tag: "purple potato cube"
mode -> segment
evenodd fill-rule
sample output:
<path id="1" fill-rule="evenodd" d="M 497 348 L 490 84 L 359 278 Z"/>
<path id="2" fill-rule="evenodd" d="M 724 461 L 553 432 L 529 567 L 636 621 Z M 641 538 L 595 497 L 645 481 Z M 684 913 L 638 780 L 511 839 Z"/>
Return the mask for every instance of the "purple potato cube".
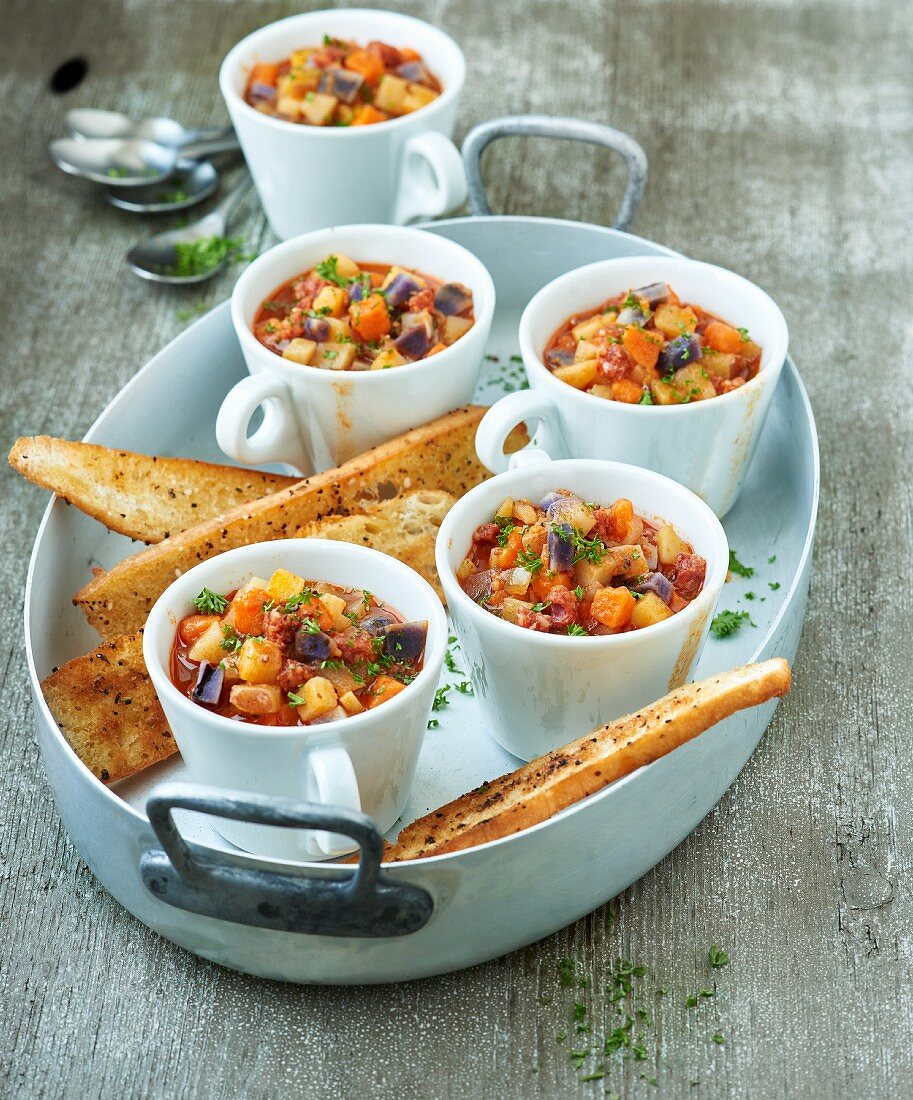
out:
<path id="1" fill-rule="evenodd" d="M 400 354 L 406 358 L 414 360 L 420 359 L 428 352 L 430 345 L 430 339 L 424 326 L 416 326 L 405 331 L 393 341 L 393 345 Z"/>
<path id="2" fill-rule="evenodd" d="M 468 312 L 472 306 L 472 296 L 470 290 L 458 283 L 446 283 L 436 291 L 434 302 L 435 308 L 446 316 L 459 315 Z"/>
<path id="3" fill-rule="evenodd" d="M 206 705 L 217 705 L 220 700 L 224 679 L 224 672 L 220 667 L 211 665 L 208 661 L 202 661 L 199 667 L 198 677 L 189 697 L 195 702 Z"/>

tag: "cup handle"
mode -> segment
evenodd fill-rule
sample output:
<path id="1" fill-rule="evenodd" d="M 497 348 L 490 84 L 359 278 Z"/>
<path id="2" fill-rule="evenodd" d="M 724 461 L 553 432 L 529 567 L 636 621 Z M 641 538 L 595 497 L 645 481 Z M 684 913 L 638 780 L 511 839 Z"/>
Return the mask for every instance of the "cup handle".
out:
<path id="1" fill-rule="evenodd" d="M 556 419 L 556 409 L 548 397 L 534 390 L 522 390 L 504 397 L 488 409 L 478 427 L 475 440 L 476 453 L 481 462 L 494 473 L 550 461 L 554 455 L 564 456 L 566 449 Z M 541 423 L 535 441 L 509 456 L 504 451 L 505 442 L 516 425 L 530 419 L 536 419 Z"/>
<path id="2" fill-rule="evenodd" d="M 293 399 L 285 383 L 269 374 L 259 374 L 246 377 L 236 384 L 226 396 L 219 411 L 216 426 L 217 442 L 224 453 L 235 460 L 250 465 L 258 465 L 271 462 L 287 463 L 305 475 L 313 470 L 313 463 L 301 435 L 293 407 Z M 259 407 L 263 407 L 263 422 L 253 435 L 248 437 L 250 421 Z"/>
<path id="3" fill-rule="evenodd" d="M 414 219 L 439 217 L 461 205 L 467 198 L 467 184 L 462 158 L 454 143 L 439 132 L 431 131 L 408 138 L 403 148 L 399 192 L 394 219 L 394 223 L 402 225 Z"/>
<path id="4" fill-rule="evenodd" d="M 341 745 L 320 746 L 307 750 L 303 758 L 304 780 L 303 801 L 361 812 L 361 802 L 357 780 L 351 759 L 346 749 Z M 335 857 L 351 853 L 358 847 L 350 836 L 313 829 L 305 836 L 304 845 L 307 854 L 319 858 Z"/>

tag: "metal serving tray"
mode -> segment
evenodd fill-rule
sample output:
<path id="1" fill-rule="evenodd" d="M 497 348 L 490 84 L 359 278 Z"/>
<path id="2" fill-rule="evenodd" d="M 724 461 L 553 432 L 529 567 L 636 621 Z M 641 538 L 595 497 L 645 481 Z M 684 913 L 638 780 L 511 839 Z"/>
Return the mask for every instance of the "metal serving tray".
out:
<path id="1" fill-rule="evenodd" d="M 461 852 L 379 868 L 380 840 L 368 819 L 319 810 L 294 820 L 352 834 L 364 845 L 359 871 L 332 864 L 287 864 L 247 856 L 218 837 L 207 814 L 265 815 L 276 812 L 265 800 L 236 801 L 186 783 L 179 757 L 109 788 L 95 778 L 68 747 L 45 703 L 38 682 L 56 666 L 96 645 L 98 640 L 70 601 L 95 564 L 108 568 L 137 547 L 58 500 L 49 505 L 35 541 L 25 596 L 25 631 L 38 735 L 47 775 L 64 825 L 95 875 L 129 912 L 158 933 L 205 958 L 245 972 L 281 980 L 335 984 L 398 981 L 451 971 L 503 954 L 576 920 L 642 876 L 684 838 L 716 804 L 750 756 L 772 716 L 774 703 L 736 715 L 662 759 L 522 834 Z M 707 644 L 695 677 L 774 655 L 794 659 L 804 618 L 818 496 L 818 448 L 812 410 L 795 366 L 788 360 L 741 499 L 724 521 L 730 543 L 757 572 L 750 582 L 736 577 L 725 589 L 720 606 L 749 611 L 756 626 Z M 142 452 L 224 461 L 215 444 L 214 423 L 223 396 L 246 373 L 225 302 L 188 328 L 144 367 L 108 406 L 85 437 L 91 441 Z M 476 216 L 428 226 L 472 250 L 487 265 L 497 288 L 497 313 L 477 399 L 488 404 L 521 378 L 515 333 L 521 309 L 542 285 L 573 267 L 610 257 L 671 252 L 653 243 L 618 230 L 552 219 Z M 485 733 L 474 699 L 455 690 L 427 736 L 403 824 L 518 764 Z M 570 136 L 563 124 L 559 134 L 607 143 L 625 156 L 632 171 L 620 222 L 632 217 L 647 168 L 637 146 L 608 129 L 585 126 Z M 553 120 L 481 126 L 464 146 L 475 210 L 487 210 L 478 169 L 480 152 L 491 138 L 507 132 L 553 132 Z M 445 672 L 442 683 L 457 683 L 466 678 Z M 548 867 L 548 890 L 536 888 Z"/>

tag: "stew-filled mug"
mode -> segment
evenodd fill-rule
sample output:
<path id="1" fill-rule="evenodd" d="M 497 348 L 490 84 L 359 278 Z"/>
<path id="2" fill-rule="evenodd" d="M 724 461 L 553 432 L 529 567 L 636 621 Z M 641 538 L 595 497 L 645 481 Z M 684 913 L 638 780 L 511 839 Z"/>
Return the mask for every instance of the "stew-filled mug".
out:
<path id="1" fill-rule="evenodd" d="M 310 233 L 280 244 L 259 257 L 240 275 L 232 296 L 232 320 L 251 376 L 236 384 L 224 399 L 215 430 L 220 448 L 235 461 L 255 465 L 280 461 L 307 475 L 337 465 L 405 431 L 428 422 L 471 401 L 493 317 L 495 302 L 494 284 L 485 266 L 470 251 L 447 239 L 416 228 L 379 225 L 356 225 Z M 474 322 L 451 346 L 431 356 L 384 370 L 334 370 L 298 363 L 267 348 L 255 337 L 252 326 L 260 304 L 277 290 L 280 285 L 336 253 L 358 262 L 405 266 L 447 282 L 462 284 L 472 293 Z M 264 418 L 255 433 L 247 434 L 254 414 L 262 408 Z"/>
<path id="2" fill-rule="evenodd" d="M 530 448 L 540 447 L 555 457 L 602 459 L 631 463 L 671 477 L 700 496 L 721 517 L 735 504 L 766 418 L 787 352 L 788 330 L 781 311 L 765 292 L 739 275 L 713 265 L 674 257 L 627 257 L 593 263 L 556 278 L 533 297 L 523 313 L 519 328 L 519 344 L 530 388 L 498 400 L 481 421 L 475 444 L 481 461 L 495 473 L 523 464 L 531 448 L 507 456 L 503 450 L 506 438 L 517 423 L 538 421 L 539 427 Z M 676 405 L 627 404 L 586 393 L 557 378 L 544 363 L 544 351 L 551 336 L 571 315 L 583 313 L 616 294 L 657 283 L 668 283 L 684 302 L 690 302 L 734 325 L 745 326 L 762 350 L 759 372 L 743 386 L 711 399 Z"/>
<path id="3" fill-rule="evenodd" d="M 202 562 L 171 583 L 152 608 L 143 633 L 144 661 L 193 782 L 358 810 L 372 816 L 381 832 L 389 830 L 402 812 L 413 779 L 447 645 L 447 621 L 440 601 L 431 586 L 415 571 L 391 557 L 365 547 L 310 538 L 278 540 L 239 547 Z M 307 580 L 327 582 L 355 590 L 368 589 L 407 619 L 428 622 L 422 669 L 406 689 L 380 705 L 325 724 L 277 726 L 240 722 L 193 702 L 170 680 L 171 653 L 179 621 L 195 610 L 194 599 L 204 588 L 222 594 L 239 588 L 253 576 L 268 578 L 276 569 L 288 569 Z M 234 844 L 255 854 L 294 860 L 322 859 L 355 849 L 353 840 L 317 830 L 298 830 L 218 818 L 217 830 Z"/>
<path id="4" fill-rule="evenodd" d="M 296 15 L 266 26 L 247 36 L 228 53 L 220 69 L 220 87 L 271 228 L 281 239 L 330 225 L 371 221 L 403 224 L 414 219 L 438 217 L 461 205 L 466 196 L 466 182 L 460 155 L 451 140 L 466 69 L 463 53 L 448 35 L 425 22 L 392 12 L 341 8 Z M 417 50 L 444 90 L 435 100 L 411 113 L 370 125 L 352 127 L 307 125 L 262 113 L 243 99 L 248 76 L 255 63 L 282 61 L 298 49 L 322 44 L 325 34 L 366 44 L 373 40 Z"/>

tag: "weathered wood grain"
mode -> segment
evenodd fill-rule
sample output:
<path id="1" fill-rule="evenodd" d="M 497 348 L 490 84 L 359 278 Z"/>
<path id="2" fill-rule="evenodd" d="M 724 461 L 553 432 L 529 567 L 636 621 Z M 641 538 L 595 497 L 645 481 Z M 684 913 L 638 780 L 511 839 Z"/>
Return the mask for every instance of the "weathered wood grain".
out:
<path id="1" fill-rule="evenodd" d="M 614 903 L 611 929 L 601 912 L 525 951 L 464 973 L 399 987 L 360 990 L 282 987 L 224 971 L 170 946 L 130 918 L 99 888 L 57 823 L 34 745 L 21 638 L 21 587 L 44 496 L 2 471 L 0 608 L 4 697 L 0 776 L 0 1072 L 8 1095 L 62 1097 L 601 1096 L 607 1088 L 633 1097 L 894 1097 L 913 1092 L 913 937 L 913 710 L 910 691 L 913 627 L 910 586 L 913 335 L 906 308 L 913 271 L 913 95 L 909 6 L 881 0 L 651 0 L 635 4 L 594 0 L 412 0 L 396 7 L 438 22 L 462 41 L 471 65 L 460 130 L 497 113 L 532 110 L 605 119 L 637 136 L 649 154 L 652 176 L 635 230 L 755 278 L 781 302 L 819 420 L 824 473 L 820 531 L 809 615 L 794 688 L 750 764 L 714 814 L 655 870 Z M 224 120 L 215 79 L 220 56 L 252 27 L 310 4 L 87 0 L 5 0 L 0 48 L 2 272 L 0 426 L 5 447 L 19 434 L 82 435 L 106 400 L 182 326 L 175 311 L 226 297 L 232 275 L 191 293 L 144 285 L 124 273 L 121 257 L 143 225 L 55 171 L 44 153 L 68 106 L 87 103 L 214 124 Z M 510 141 L 485 155 L 494 208 L 609 222 L 620 177 L 607 156 L 545 143 Z M 657 1001 L 658 1061 L 620 1063 L 603 1081 L 577 1085 L 565 1040 L 574 993 L 591 1010 L 594 1037 L 614 1022 L 605 967 L 618 954 L 648 966 L 670 993 Z M 59 62 L 79 52 L 89 57 L 91 72 L 83 87 L 59 99 L 47 93 L 47 77 Z M 556 960 L 577 958 L 590 984 L 570 991 L 557 983 Z M 733 962 L 712 977 L 703 961 L 709 943 L 725 945 Z M 269 243 L 260 215 L 250 208 L 243 230 L 254 247 Z M 689 1010 L 683 999 L 715 977 L 718 994 Z"/>

